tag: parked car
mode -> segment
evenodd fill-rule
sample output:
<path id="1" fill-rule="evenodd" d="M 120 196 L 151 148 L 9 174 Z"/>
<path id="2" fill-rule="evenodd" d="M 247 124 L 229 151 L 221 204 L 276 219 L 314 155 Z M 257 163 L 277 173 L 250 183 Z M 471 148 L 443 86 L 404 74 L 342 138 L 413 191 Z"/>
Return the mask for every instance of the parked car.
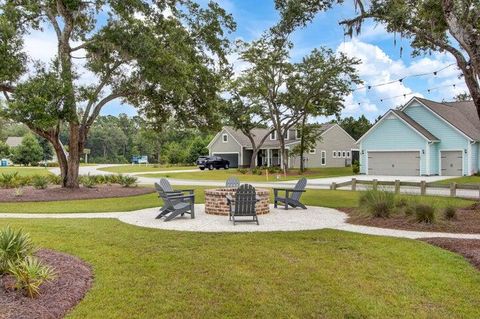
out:
<path id="1" fill-rule="evenodd" d="M 230 163 L 229 161 L 222 158 L 223 157 L 215 156 L 202 156 L 198 158 L 197 163 L 197 164 L 201 171 L 207 168 L 210 170 L 223 168 L 225 169 L 229 169 Z"/>

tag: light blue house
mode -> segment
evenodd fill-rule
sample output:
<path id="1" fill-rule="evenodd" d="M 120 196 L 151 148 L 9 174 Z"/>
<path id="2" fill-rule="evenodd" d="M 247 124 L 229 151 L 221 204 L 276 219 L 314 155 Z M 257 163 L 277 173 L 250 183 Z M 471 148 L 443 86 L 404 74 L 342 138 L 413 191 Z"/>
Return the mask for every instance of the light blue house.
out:
<path id="1" fill-rule="evenodd" d="M 470 175 L 479 171 L 479 164 L 480 120 L 473 101 L 457 102 L 437 102 L 415 97 L 402 107 L 395 110 L 389 110 L 372 128 L 357 141 L 360 152 L 360 173 L 371 175 L 436 175 L 451 176 Z"/>

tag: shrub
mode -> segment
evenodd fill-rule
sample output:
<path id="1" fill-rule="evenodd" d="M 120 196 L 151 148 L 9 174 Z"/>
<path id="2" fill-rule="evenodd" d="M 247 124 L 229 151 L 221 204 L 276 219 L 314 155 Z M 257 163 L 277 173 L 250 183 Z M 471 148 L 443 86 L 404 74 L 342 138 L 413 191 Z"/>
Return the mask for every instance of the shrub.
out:
<path id="1" fill-rule="evenodd" d="M 269 174 L 273 174 L 281 172 L 281 171 L 280 167 L 276 166 L 270 166 L 272 167 L 268 167 L 267 170 Z"/>
<path id="2" fill-rule="evenodd" d="M 245 175 L 248 171 L 247 169 L 243 168 L 238 168 L 237 171 L 241 174 Z"/>
<path id="3" fill-rule="evenodd" d="M 403 197 L 396 200 L 395 205 L 398 208 L 404 208 L 408 206 L 409 205 L 409 201 L 405 198 Z"/>
<path id="4" fill-rule="evenodd" d="M 9 268 L 8 263 L 16 263 L 23 259 L 27 256 L 32 253 L 33 249 L 33 244 L 31 240 L 29 235 L 21 230 L 15 231 L 8 227 L 0 230 L 0 275 L 5 273 Z"/>
<path id="5" fill-rule="evenodd" d="M 138 178 L 134 176 L 125 175 L 124 177 L 123 175 L 120 181 L 120 185 L 121 185 L 124 187 L 132 187 L 137 186 L 137 182 Z"/>
<path id="6" fill-rule="evenodd" d="M 2 173 L 0 176 L 0 187 L 5 188 L 14 188 L 18 186 L 20 182 L 20 178 L 17 171 L 12 173 Z"/>
<path id="7" fill-rule="evenodd" d="M 97 184 L 97 178 L 94 176 L 87 175 L 85 176 L 81 176 L 80 178 L 80 182 L 84 187 L 89 188 L 94 188 Z"/>
<path id="8" fill-rule="evenodd" d="M 360 166 L 358 161 L 354 161 L 352 165 L 352 170 L 353 174 L 358 175 L 360 172 Z"/>
<path id="9" fill-rule="evenodd" d="M 376 217 L 388 218 L 392 212 L 395 206 L 395 195 L 390 192 L 369 190 L 360 196 L 359 203 L 360 207 L 366 210 L 371 216 Z"/>
<path id="10" fill-rule="evenodd" d="M 434 206 L 422 203 L 420 203 L 415 206 L 415 213 L 416 219 L 418 222 L 422 222 L 430 224 L 434 222 L 435 220 L 435 208 Z"/>
<path id="11" fill-rule="evenodd" d="M 25 295 L 31 298 L 34 298 L 38 296 L 40 292 L 40 286 L 46 281 L 52 280 L 55 276 L 53 268 L 47 266 L 42 263 L 36 258 L 32 256 L 28 256 L 19 262 L 9 262 L 8 265 L 9 266 L 8 271 L 16 280 L 16 288 L 24 291 Z"/>
<path id="12" fill-rule="evenodd" d="M 453 206 L 448 206 L 444 208 L 443 213 L 445 219 L 450 220 L 456 219 L 456 208 Z"/>
<path id="13" fill-rule="evenodd" d="M 45 176 L 39 175 L 34 175 L 32 178 L 32 186 L 37 189 L 46 189 L 49 183 L 49 178 Z"/>
<path id="14" fill-rule="evenodd" d="M 114 175 L 106 175 L 105 178 L 106 183 L 111 184 L 121 184 L 121 183 L 123 176 L 124 175 L 118 174 Z"/>
<path id="15" fill-rule="evenodd" d="M 262 175 L 262 170 L 259 168 L 255 168 L 253 169 L 252 170 L 252 174 L 255 175 Z"/>
<path id="16" fill-rule="evenodd" d="M 48 175 L 48 180 L 50 184 L 57 185 L 61 185 L 63 181 L 62 182 L 62 177 L 60 175 L 56 175 L 50 174 L 52 175 Z"/>

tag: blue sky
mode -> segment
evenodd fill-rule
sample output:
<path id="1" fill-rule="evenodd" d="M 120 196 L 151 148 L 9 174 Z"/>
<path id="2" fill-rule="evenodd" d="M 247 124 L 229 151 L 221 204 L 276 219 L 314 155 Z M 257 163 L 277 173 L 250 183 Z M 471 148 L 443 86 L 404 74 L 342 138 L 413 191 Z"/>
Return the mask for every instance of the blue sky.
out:
<path id="1" fill-rule="evenodd" d="M 305 28 L 297 31 L 292 38 L 294 45 L 291 55 L 292 61 L 297 61 L 314 49 L 323 46 L 333 49 L 361 59 L 362 63 L 358 68 L 360 76 L 365 82 L 365 86 L 394 81 L 409 75 L 423 73 L 431 73 L 426 76 L 405 79 L 402 83 L 398 82 L 370 89 L 361 89 L 346 97 L 345 108 L 342 115 L 358 117 L 363 114 L 370 119 L 374 119 L 389 109 L 407 102 L 414 95 L 421 96 L 435 100 L 452 100 L 455 95 L 466 90 L 463 82 L 458 78 L 459 70 L 454 66 L 447 67 L 455 61 L 450 55 L 439 53 L 414 58 L 410 56 L 411 50 L 408 40 L 397 38 L 397 42 L 394 46 L 394 36 L 386 32 L 382 25 L 366 24 L 361 35 L 352 39 L 344 37 L 342 27 L 338 25 L 338 21 L 355 15 L 353 0 L 348 0 L 342 5 L 336 5 L 333 9 L 318 14 L 313 22 Z M 246 41 L 257 39 L 263 31 L 275 24 L 278 20 L 278 14 L 275 10 L 273 0 L 217 0 L 218 3 L 234 16 L 238 26 L 236 32 L 231 35 L 232 40 L 240 38 Z M 47 61 L 55 51 L 55 38 L 52 32 L 32 33 L 26 41 L 26 48 L 29 53 L 40 60 Z M 135 109 L 117 102 L 112 102 L 103 109 L 102 114 L 116 115 L 123 113 L 130 115 L 136 114 Z M 238 71 L 245 66 L 232 55 L 230 59 Z M 447 68 L 435 76 L 432 72 L 443 68 Z M 204 5 L 208 0 L 196 0 Z M 440 87 L 442 88 L 426 92 L 430 88 Z M 400 57 L 400 47 L 403 47 L 403 53 Z M 87 76 L 86 81 L 95 81 Z"/>

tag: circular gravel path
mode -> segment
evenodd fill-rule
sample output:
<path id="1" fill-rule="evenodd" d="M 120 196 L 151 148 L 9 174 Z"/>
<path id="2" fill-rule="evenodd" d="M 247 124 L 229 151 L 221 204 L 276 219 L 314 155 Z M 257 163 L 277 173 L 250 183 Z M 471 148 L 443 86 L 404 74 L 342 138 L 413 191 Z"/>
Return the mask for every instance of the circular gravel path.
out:
<path id="1" fill-rule="evenodd" d="M 129 212 L 95 213 L 61 214 L 0 214 L 0 218 L 41 219 L 49 218 L 56 219 L 75 219 L 79 218 L 92 219 L 100 218 L 117 219 L 125 223 L 141 227 L 168 230 L 199 232 L 258 232 L 314 230 L 327 228 L 365 234 L 413 239 L 435 237 L 469 239 L 480 239 L 480 234 L 467 234 L 400 230 L 350 224 L 346 222 L 347 217 L 345 213 L 330 208 L 309 206 L 307 210 L 297 209 L 286 210 L 282 209 L 274 209 L 272 204 L 270 214 L 259 216 L 260 226 L 253 223 L 241 223 L 234 226 L 226 216 L 209 215 L 205 213 L 203 204 L 195 204 L 196 218 L 191 220 L 189 216 L 180 217 L 169 222 L 155 219 L 158 214 L 158 208 L 152 208 Z"/>

